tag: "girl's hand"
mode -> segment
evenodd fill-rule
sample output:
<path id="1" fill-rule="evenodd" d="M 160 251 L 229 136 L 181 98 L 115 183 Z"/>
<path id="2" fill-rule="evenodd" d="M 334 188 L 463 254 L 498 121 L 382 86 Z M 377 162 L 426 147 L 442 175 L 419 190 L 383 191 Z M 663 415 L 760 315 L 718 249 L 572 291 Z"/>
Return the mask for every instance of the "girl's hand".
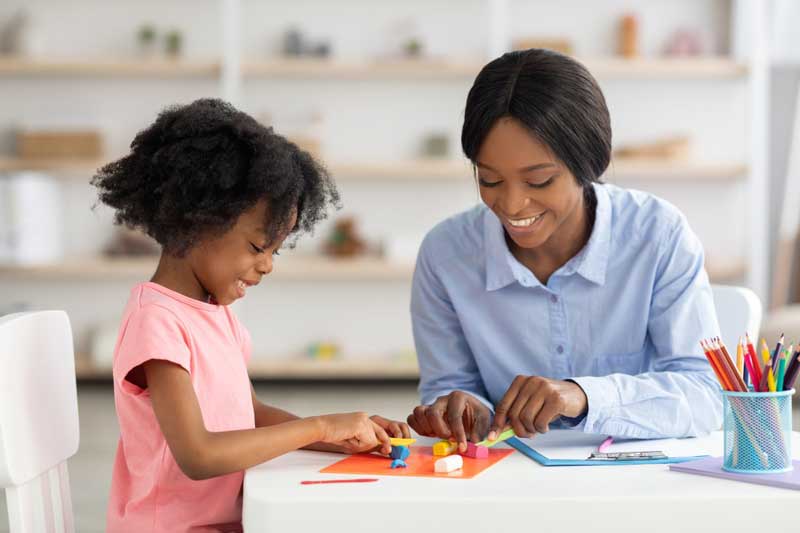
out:
<path id="1" fill-rule="evenodd" d="M 462 391 L 455 391 L 445 396 L 439 397 L 433 404 L 417 406 L 407 420 L 409 425 L 420 435 L 454 440 L 458 444 L 460 452 L 465 452 L 467 448 L 467 437 L 473 442 L 479 442 L 486 436 L 491 416 L 490 409 L 472 395 Z"/>
<path id="2" fill-rule="evenodd" d="M 373 422 L 382 428 L 388 433 L 390 437 L 401 438 L 411 438 L 411 432 L 409 426 L 405 423 L 387 419 L 377 415 L 370 416 L 370 418 Z"/>
<path id="3" fill-rule="evenodd" d="M 489 435 L 490 440 L 510 425 L 519 437 L 529 437 L 536 433 L 546 433 L 551 422 L 560 416 L 564 416 L 573 418 L 583 415 L 588 407 L 588 400 L 582 388 L 574 382 L 549 379 L 537 376 L 517 376 L 498 405 Z"/>
<path id="4" fill-rule="evenodd" d="M 321 435 L 320 442 L 338 445 L 346 453 L 357 453 L 374 450 L 379 448 L 381 452 L 388 455 L 391 451 L 390 437 L 382 427 L 371 420 L 367 414 L 362 412 L 327 415 L 316 417 L 320 425 Z"/>

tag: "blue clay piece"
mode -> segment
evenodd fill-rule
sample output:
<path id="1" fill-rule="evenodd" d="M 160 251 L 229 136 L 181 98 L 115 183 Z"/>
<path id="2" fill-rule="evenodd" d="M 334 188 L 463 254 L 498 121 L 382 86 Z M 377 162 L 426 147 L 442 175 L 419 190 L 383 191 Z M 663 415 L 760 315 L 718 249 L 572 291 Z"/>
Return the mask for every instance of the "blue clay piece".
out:
<path id="1" fill-rule="evenodd" d="M 401 459 L 395 459 L 391 464 L 391 468 L 393 469 L 398 468 L 406 468 L 407 464 Z"/>
<path id="2" fill-rule="evenodd" d="M 404 460 L 408 458 L 410 454 L 408 447 L 404 446 L 392 446 L 392 449 L 390 455 L 391 458 L 394 459 Z"/>

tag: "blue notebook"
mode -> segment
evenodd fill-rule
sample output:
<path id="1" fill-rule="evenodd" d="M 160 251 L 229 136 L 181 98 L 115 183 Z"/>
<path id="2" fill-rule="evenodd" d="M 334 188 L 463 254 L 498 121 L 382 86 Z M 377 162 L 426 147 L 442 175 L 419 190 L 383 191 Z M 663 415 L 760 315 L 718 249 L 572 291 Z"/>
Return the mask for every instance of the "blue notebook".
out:
<path id="1" fill-rule="evenodd" d="M 607 450 L 610 454 L 631 457 L 642 456 L 646 457 L 651 455 L 655 457 L 645 459 L 629 458 L 617 460 L 606 460 L 590 459 L 591 455 L 605 439 L 606 435 L 589 434 L 571 430 L 553 430 L 545 434 L 537 435 L 531 439 L 510 438 L 505 443 L 543 466 L 610 466 L 682 463 L 699 459 L 720 452 L 722 448 L 721 435 L 715 434 L 705 437 L 689 439 L 625 440 L 616 440 Z"/>
<path id="2" fill-rule="evenodd" d="M 800 461 L 793 460 L 794 471 L 784 473 L 764 474 L 739 474 L 722 470 L 722 457 L 710 457 L 679 465 L 670 466 L 670 470 L 687 473 L 707 476 L 744 482 L 748 483 L 765 485 L 796 490 L 800 490 Z"/>

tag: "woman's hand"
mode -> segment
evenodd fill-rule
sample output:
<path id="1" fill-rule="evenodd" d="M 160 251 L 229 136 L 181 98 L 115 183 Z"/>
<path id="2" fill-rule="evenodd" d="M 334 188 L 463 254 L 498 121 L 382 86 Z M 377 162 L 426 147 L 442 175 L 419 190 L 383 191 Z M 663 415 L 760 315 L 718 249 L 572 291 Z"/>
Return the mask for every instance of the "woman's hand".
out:
<path id="1" fill-rule="evenodd" d="M 574 382 L 549 379 L 537 376 L 517 376 L 514 380 L 496 409 L 494 420 L 489 435 L 490 440 L 509 426 L 514 429 L 517 436 L 529 437 L 536 433 L 546 433 L 551 422 L 560 416 L 579 417 L 587 411 L 588 401 L 583 389 Z"/>
<path id="2" fill-rule="evenodd" d="M 467 438 L 473 442 L 479 442 L 484 438 L 488 430 L 491 417 L 490 409 L 473 396 L 465 392 L 455 391 L 447 395 L 440 397 L 430 405 L 423 405 L 417 406 L 407 420 L 409 425 L 420 435 L 453 440 L 458 443 L 459 450 L 464 453 L 467 448 Z"/>

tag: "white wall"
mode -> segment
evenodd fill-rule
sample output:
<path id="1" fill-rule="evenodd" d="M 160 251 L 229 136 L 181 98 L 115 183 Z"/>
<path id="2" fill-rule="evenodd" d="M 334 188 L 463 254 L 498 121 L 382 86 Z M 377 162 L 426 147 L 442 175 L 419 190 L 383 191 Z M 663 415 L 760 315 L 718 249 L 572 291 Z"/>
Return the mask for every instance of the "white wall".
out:
<path id="1" fill-rule="evenodd" d="M 420 137 L 429 132 L 445 132 L 450 140 L 452 158 L 460 158 L 459 142 L 465 97 L 472 80 L 285 80 L 244 78 L 241 107 L 257 116 L 270 112 L 279 130 L 295 117 L 314 111 L 324 116 L 319 128 L 325 160 L 346 162 L 402 159 L 417 156 Z M 480 0 L 450 1 L 346 0 L 248 1 L 243 1 L 243 59 L 270 58 L 279 48 L 283 30 L 298 24 L 312 39 L 330 39 L 337 59 L 369 59 L 385 54 L 403 33 L 402 20 L 411 17 L 431 56 L 485 58 L 488 38 L 486 1 Z M 281 355 L 300 350 L 311 340 L 336 338 L 348 354 L 376 356 L 411 348 L 407 282 L 331 283 L 278 282 L 256 290 L 238 309 L 253 332 L 256 353 Z M 1 77 L 0 86 L 1 151 L 11 150 L 9 129 L 14 126 L 91 126 L 104 131 L 110 154 L 122 154 L 135 133 L 150 122 L 164 105 L 220 94 L 217 78 L 166 79 Z M 746 160 L 748 123 L 746 86 L 742 80 L 601 80 L 612 114 L 615 143 L 635 142 L 672 134 L 691 134 L 695 159 L 731 163 Z M 44 32 L 49 53 L 65 57 L 114 57 L 135 55 L 134 34 L 140 23 L 153 22 L 160 28 L 178 27 L 184 31 L 187 58 L 218 58 L 221 45 L 218 1 L 99 1 L 6 1 L 0 8 L 0 21 L 24 3 L 32 12 L 36 26 Z M 727 52 L 728 0 L 560 1 L 511 1 L 511 35 L 569 36 L 581 57 L 606 56 L 615 49 L 614 30 L 620 15 L 633 10 L 641 14 L 642 50 L 647 55 L 657 54 L 672 31 L 683 25 L 708 31 L 708 47 L 719 53 Z M 346 213 L 358 215 L 365 236 L 376 242 L 394 235 L 418 240 L 438 221 L 474 204 L 478 198 L 468 174 L 462 181 L 423 181 L 378 183 L 340 182 Z M 712 257 L 734 257 L 746 252 L 746 224 L 736 215 L 748 208 L 744 184 L 685 184 L 641 181 L 630 185 L 657 192 L 683 209 Z M 86 349 L 91 328 L 99 322 L 116 321 L 133 280 L 59 283 L 0 280 L 0 294 L 5 302 L 27 301 L 34 308 L 65 307 L 73 319 L 79 349 Z M 69 256 L 99 252 L 111 234 L 110 213 L 104 207 L 91 212 L 95 194 L 83 180 L 65 180 L 62 185 L 65 204 L 64 237 Z M 300 243 L 300 250 L 316 249 L 329 225 L 323 225 L 314 238 Z"/>

